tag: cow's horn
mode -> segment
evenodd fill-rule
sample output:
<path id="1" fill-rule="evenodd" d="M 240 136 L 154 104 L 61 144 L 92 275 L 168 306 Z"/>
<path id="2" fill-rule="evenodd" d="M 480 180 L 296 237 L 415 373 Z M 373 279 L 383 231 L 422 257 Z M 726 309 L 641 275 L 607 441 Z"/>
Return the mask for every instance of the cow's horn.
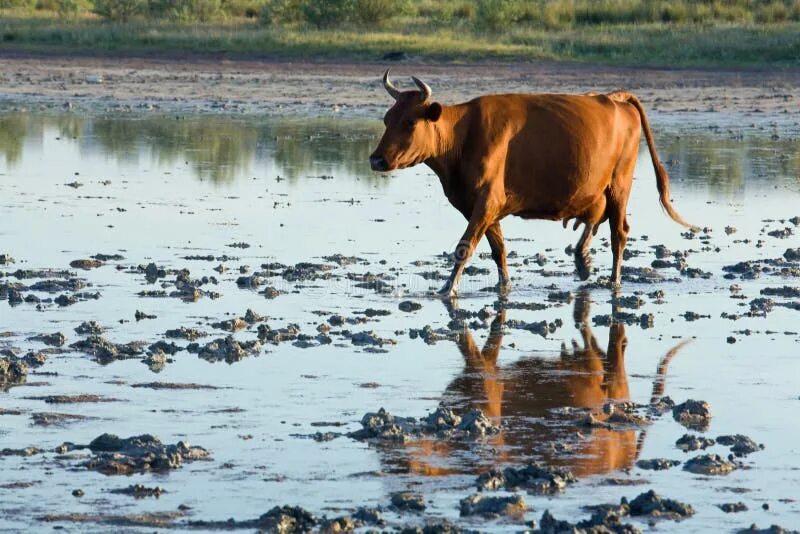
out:
<path id="1" fill-rule="evenodd" d="M 389 79 L 389 73 L 390 69 L 387 68 L 383 76 L 383 83 L 384 87 L 389 94 L 396 100 L 397 100 L 401 92 L 393 85 Z"/>
<path id="2" fill-rule="evenodd" d="M 425 83 L 412 75 L 412 79 L 419 89 L 421 93 L 420 97 L 423 102 L 430 98 L 432 91 L 430 87 Z"/>

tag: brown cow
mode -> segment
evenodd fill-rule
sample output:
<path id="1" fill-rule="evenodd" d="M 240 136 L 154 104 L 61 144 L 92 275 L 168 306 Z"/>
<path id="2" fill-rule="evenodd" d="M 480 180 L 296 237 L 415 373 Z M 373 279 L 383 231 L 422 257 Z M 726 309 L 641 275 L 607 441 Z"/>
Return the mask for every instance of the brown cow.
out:
<path id="1" fill-rule="evenodd" d="M 509 215 L 532 219 L 562 220 L 565 226 L 571 218 L 585 225 L 575 251 L 576 268 L 581 281 L 590 275 L 589 243 L 600 224 L 608 219 L 610 225 L 613 262 L 611 282 L 616 286 L 620 282 L 621 261 L 629 229 L 625 214 L 643 128 L 655 170 L 661 205 L 674 221 L 691 228 L 671 206 L 668 175 L 658 159 L 652 134 L 641 103 L 633 94 L 620 91 L 605 95 L 515 94 L 483 96 L 462 104 L 447 106 L 431 101 L 431 88 L 423 82 L 412 77 L 419 90 L 401 92 L 388 80 L 388 69 L 383 77 L 384 88 L 396 101 L 383 118 L 387 129 L 369 161 L 373 170 L 384 172 L 425 163 L 438 175 L 448 200 L 470 221 L 455 251 L 455 267 L 440 293 L 451 296 L 456 293 L 463 268 L 480 239 L 486 234 L 499 272 L 501 290 L 507 286 L 509 278 L 500 220 Z"/>

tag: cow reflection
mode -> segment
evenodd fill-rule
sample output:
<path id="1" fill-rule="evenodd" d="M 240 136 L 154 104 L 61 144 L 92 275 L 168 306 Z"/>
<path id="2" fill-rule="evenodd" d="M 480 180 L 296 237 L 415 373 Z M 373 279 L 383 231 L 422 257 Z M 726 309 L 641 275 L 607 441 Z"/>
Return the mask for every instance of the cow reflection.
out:
<path id="1" fill-rule="evenodd" d="M 573 340 L 571 348 L 564 345 L 557 357 L 525 357 L 506 365 L 500 365 L 498 359 L 503 337 L 505 311 L 500 311 L 491 324 L 489 337 L 482 349 L 476 344 L 471 332 L 466 329 L 458 336 L 457 345 L 466 362 L 462 373 L 451 382 L 443 395 L 442 404 L 459 412 L 478 407 L 489 417 L 503 422 L 504 432 L 488 438 L 488 447 L 480 447 L 476 458 L 474 447 L 467 457 L 472 456 L 472 464 L 465 469 L 463 461 L 452 467 L 454 453 L 458 457 L 458 446 L 448 442 L 429 440 L 408 442 L 402 462 L 409 471 L 434 476 L 484 469 L 508 462 L 518 463 L 533 459 L 570 470 L 577 476 L 597 475 L 631 467 L 637 457 L 645 432 L 633 429 L 617 431 L 601 428 L 581 428 L 573 423 L 579 414 L 568 408 L 585 408 L 600 422 L 607 417 L 602 408 L 608 401 L 628 401 L 630 395 L 625 367 L 626 334 L 624 324 L 610 325 L 608 346 L 605 351 L 600 348 L 589 324 L 590 296 L 584 291 L 575 301 L 574 317 L 580 333 L 580 343 Z M 653 392 L 654 398 L 662 395 L 668 362 L 683 344 L 668 352 L 660 363 Z"/>

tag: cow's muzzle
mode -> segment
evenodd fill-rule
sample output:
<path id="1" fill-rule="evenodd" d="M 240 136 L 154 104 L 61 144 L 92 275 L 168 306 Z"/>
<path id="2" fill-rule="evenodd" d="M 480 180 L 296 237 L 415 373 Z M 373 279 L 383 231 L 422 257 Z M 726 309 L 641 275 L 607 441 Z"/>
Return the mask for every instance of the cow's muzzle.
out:
<path id="1" fill-rule="evenodd" d="M 384 172 L 389 170 L 389 165 L 385 158 L 382 156 L 372 154 L 369 159 L 372 170 L 380 172 Z"/>

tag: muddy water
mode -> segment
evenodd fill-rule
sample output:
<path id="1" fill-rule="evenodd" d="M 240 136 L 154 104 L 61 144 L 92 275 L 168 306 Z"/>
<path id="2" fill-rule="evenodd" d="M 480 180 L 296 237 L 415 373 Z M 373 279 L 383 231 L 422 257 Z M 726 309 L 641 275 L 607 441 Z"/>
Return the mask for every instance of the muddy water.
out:
<path id="1" fill-rule="evenodd" d="M 762 315 L 748 313 L 763 289 L 798 285 L 796 261 L 754 276 L 726 278 L 723 267 L 747 260 L 775 259 L 800 245 L 795 217 L 800 215 L 800 127 L 787 117 L 728 116 L 710 126 L 704 115 L 655 115 L 653 121 L 662 157 L 671 173 L 674 204 L 686 219 L 709 230 L 698 235 L 684 234 L 658 208 L 653 172 L 645 152 L 641 153 L 629 210 L 632 229 L 627 267 L 648 267 L 656 259 L 655 244 L 685 253 L 686 269 L 664 268 L 655 282 L 625 282 L 621 297 L 642 297 L 631 324 L 608 324 L 612 295 L 608 288 L 580 286 L 565 248 L 579 236 L 553 222 L 505 221 L 514 288 L 502 303 L 488 287 L 495 283 L 495 269 L 484 244 L 471 264 L 478 269 L 463 282 L 457 309 L 484 313 L 455 326 L 450 319 L 460 314 L 429 294 L 448 271 L 447 252 L 463 231 L 464 221 L 445 201 L 435 176 L 422 167 L 380 176 L 370 173 L 365 161 L 380 131 L 380 121 L 333 118 L 247 120 L 220 116 L 123 116 L 11 113 L 0 116 L 0 251 L 13 257 L 0 282 L 31 285 L 41 279 L 16 279 L 17 269 L 67 269 L 86 284 L 80 291 L 20 291 L 44 300 L 72 293 L 100 293 L 71 305 L 0 302 L 0 348 L 22 354 L 47 348 L 31 336 L 63 332 L 67 342 L 61 350 L 46 349 L 47 363 L 28 372 L 27 381 L 0 392 L 0 449 L 36 446 L 45 452 L 28 457 L 0 456 L 0 531 L 50 528 L 41 518 L 50 514 L 93 514 L 91 523 L 54 522 L 71 530 L 107 532 L 109 516 L 129 516 L 123 530 L 153 530 L 129 525 L 132 513 L 178 511 L 175 528 L 186 528 L 189 520 L 254 519 L 276 505 L 300 505 L 318 516 L 343 516 L 361 505 L 384 506 L 390 527 L 442 516 L 467 527 L 496 532 L 522 528 L 548 508 L 559 520 L 588 518 L 583 506 L 629 499 L 648 489 L 694 506 L 697 515 L 677 525 L 665 519 L 658 528 L 685 532 L 730 531 L 753 524 L 800 527 L 799 398 L 799 298 L 772 296 L 774 308 Z M 674 444 L 687 430 L 666 413 L 645 427 L 588 428 L 576 421 L 615 399 L 647 404 L 664 393 L 678 403 L 691 399 L 708 401 L 713 417 L 704 435 L 746 434 L 766 448 L 741 459 L 741 468 L 726 476 L 701 476 L 676 467 L 662 472 L 639 469 L 636 460 L 661 458 L 685 461 L 703 451 L 684 453 Z M 73 329 L 91 319 L 107 328 L 104 337 L 115 343 L 160 341 L 168 328 L 193 327 L 208 333 L 200 345 L 228 334 L 210 323 L 243 316 L 249 308 L 267 319 L 234 334 L 238 340 L 254 340 L 259 323 L 275 329 L 294 323 L 311 338 L 305 343 L 266 343 L 259 353 L 227 364 L 181 350 L 162 366 L 143 364 L 144 355 L 108 362 L 67 347 L 85 337 Z M 571 470 L 579 480 L 558 496 L 525 495 L 529 512 L 520 520 L 459 518 L 459 500 L 475 492 L 474 477 L 492 467 L 521 466 L 530 461 Z M 362 414 L 383 407 L 395 415 L 423 417 L 442 402 L 461 413 L 476 406 L 503 428 L 500 434 L 464 441 L 419 436 L 402 444 L 363 443 L 344 436 L 323 443 L 308 438 L 313 433 L 357 431 Z M 126 437 L 150 432 L 170 444 L 183 440 L 208 449 L 213 460 L 192 462 L 170 472 L 109 476 L 82 467 L 88 449 L 61 456 L 52 450 L 65 441 L 83 444 L 106 432 Z M 140 291 L 174 291 L 177 269 L 187 269 L 192 280 L 210 277 L 197 300 L 139 297 Z M 425 516 L 389 511 L 390 494 L 401 489 L 421 493 L 428 504 Z M 610 258 L 605 227 L 594 240 L 594 279 L 609 272 Z M 274 262 L 290 266 L 306 261 L 331 266 L 307 279 L 295 280 Z M 133 484 L 163 487 L 161 498 L 135 499 L 109 492 Z M 96 394 L 113 402 L 49 404 L 32 396 Z M 319 344 L 317 327 L 334 314 L 366 321 L 331 328 L 329 344 Z M 91 271 L 70 268 L 70 262 L 102 253 L 123 256 Z M 382 347 L 355 345 L 342 330 L 374 332 L 387 341 Z M 62 412 L 86 418 L 47 426 L 34 423 L 34 413 Z M 431 345 L 410 333 L 427 325 L 446 329 L 445 338 Z M 257 290 L 236 285 L 244 265 L 266 277 Z M 214 386 L 202 389 L 153 389 L 133 386 L 157 382 Z M 744 501 L 749 511 L 726 515 L 717 504 Z M 143 271 L 149 262 L 168 271 L 151 284 Z M 524 326 L 541 320 L 554 325 L 545 337 Z M 408 299 L 423 306 L 418 311 L 402 312 L 398 305 Z M 326 257 L 336 254 L 358 258 L 340 265 Z M 728 448 L 718 444 L 705 451 L 727 456 Z M 639 326 L 641 314 L 652 314 L 652 327 Z M 270 300 L 261 291 L 268 285 L 281 293 Z M 387 310 L 389 315 L 364 316 L 366 309 Z M 365 272 L 383 281 L 363 286 Z M 548 297 L 553 291 L 571 291 L 571 298 Z M 777 238 L 768 232 L 789 228 L 790 236 Z M 646 519 L 629 521 L 649 531 Z M 136 320 L 137 311 L 157 318 Z M 211 255 L 212 261 L 185 258 Z"/>

